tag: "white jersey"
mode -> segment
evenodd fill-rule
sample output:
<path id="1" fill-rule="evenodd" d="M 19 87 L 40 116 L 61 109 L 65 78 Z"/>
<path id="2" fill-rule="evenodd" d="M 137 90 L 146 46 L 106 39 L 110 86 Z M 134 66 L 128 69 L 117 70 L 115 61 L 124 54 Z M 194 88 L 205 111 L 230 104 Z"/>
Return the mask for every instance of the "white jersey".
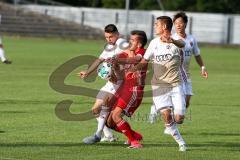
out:
<path id="1" fill-rule="evenodd" d="M 189 68 L 192 55 L 196 56 L 200 55 L 200 48 L 199 50 L 197 42 L 194 36 L 190 35 L 187 34 L 186 38 L 184 38 L 180 37 L 176 32 L 172 37 L 175 39 L 182 39 L 185 43 L 185 47 L 183 48 L 184 58 L 183 65 L 188 77 L 188 79 L 190 79 L 190 75 Z"/>
<path id="2" fill-rule="evenodd" d="M 149 60 L 153 60 L 153 66 L 154 72 L 152 80 L 152 85 L 157 85 L 163 87 L 171 87 L 176 86 L 181 83 L 181 76 L 180 69 L 181 61 L 181 57 L 180 52 L 181 54 L 181 49 L 171 43 L 165 43 L 161 42 L 159 36 L 151 41 L 144 55 L 144 59 Z"/>
<path id="3" fill-rule="evenodd" d="M 126 49 L 126 45 L 128 44 L 126 40 L 122 38 L 120 38 L 116 41 L 115 45 L 106 45 L 104 48 L 104 50 L 99 57 L 101 59 L 106 59 L 111 58 L 120 53 L 124 50 Z"/>

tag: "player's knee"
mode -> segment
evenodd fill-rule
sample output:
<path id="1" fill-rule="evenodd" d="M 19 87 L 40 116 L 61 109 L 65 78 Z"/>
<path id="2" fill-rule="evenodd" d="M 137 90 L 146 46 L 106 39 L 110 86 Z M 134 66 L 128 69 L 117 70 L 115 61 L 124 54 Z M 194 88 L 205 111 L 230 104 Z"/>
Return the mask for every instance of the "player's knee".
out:
<path id="1" fill-rule="evenodd" d="M 114 129 L 114 126 L 112 122 L 108 121 L 104 124 L 109 128 Z"/>
<path id="2" fill-rule="evenodd" d="M 163 109 L 165 110 L 161 110 L 161 115 L 163 118 L 165 122 L 166 123 L 170 124 L 171 122 L 172 124 L 173 120 L 171 113 L 171 109 Z"/>
<path id="3" fill-rule="evenodd" d="M 121 120 L 121 116 L 117 113 L 114 113 L 112 116 L 113 121 L 116 123 L 120 121 Z"/>
<path id="4" fill-rule="evenodd" d="M 178 124 L 182 124 L 184 121 L 184 116 L 177 115 L 176 117 L 175 115 L 175 122 Z"/>

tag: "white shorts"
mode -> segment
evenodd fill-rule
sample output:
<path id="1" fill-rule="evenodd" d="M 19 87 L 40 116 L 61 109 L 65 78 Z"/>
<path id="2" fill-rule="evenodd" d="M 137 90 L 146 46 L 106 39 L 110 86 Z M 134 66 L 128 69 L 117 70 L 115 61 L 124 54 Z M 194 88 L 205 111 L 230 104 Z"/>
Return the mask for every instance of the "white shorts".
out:
<path id="1" fill-rule="evenodd" d="M 194 95 L 192 91 L 192 84 L 191 80 L 188 79 L 187 82 L 184 82 L 183 85 L 184 94 L 186 95 L 190 95 L 193 96 Z"/>
<path id="2" fill-rule="evenodd" d="M 118 82 L 115 84 L 109 81 L 102 87 L 96 97 L 98 99 L 104 99 L 108 93 L 112 94 L 113 96 L 117 91 L 118 89 L 121 85 L 123 81 L 122 80 L 118 80 L 120 81 L 116 81 Z"/>
<path id="3" fill-rule="evenodd" d="M 152 85 L 153 97 L 153 102 L 155 105 L 157 111 L 159 111 L 163 109 L 172 107 L 174 112 L 174 114 L 181 115 L 185 115 L 186 110 L 185 99 L 182 87 L 181 85 L 175 86 L 177 87 L 166 88 L 162 88 L 159 86 Z"/>

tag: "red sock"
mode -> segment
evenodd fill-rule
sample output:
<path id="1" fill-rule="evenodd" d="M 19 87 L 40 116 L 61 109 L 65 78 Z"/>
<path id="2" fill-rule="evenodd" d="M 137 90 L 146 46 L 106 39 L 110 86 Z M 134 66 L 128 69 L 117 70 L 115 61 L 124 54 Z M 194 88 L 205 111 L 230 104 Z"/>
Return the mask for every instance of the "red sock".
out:
<path id="1" fill-rule="evenodd" d="M 139 141 L 143 139 L 143 138 L 141 134 L 133 130 L 132 131 L 133 135 L 135 139 Z"/>
<path id="2" fill-rule="evenodd" d="M 124 120 L 120 121 L 118 124 L 117 122 L 117 127 L 116 128 L 122 132 L 126 137 L 127 135 L 127 139 L 128 138 L 130 142 L 133 141 L 135 141 L 136 140 L 133 135 L 132 132 L 130 125 L 125 121 Z"/>
<path id="3" fill-rule="evenodd" d="M 117 128 L 119 127 L 115 126 L 114 129 L 116 132 L 122 133 L 122 131 Z"/>

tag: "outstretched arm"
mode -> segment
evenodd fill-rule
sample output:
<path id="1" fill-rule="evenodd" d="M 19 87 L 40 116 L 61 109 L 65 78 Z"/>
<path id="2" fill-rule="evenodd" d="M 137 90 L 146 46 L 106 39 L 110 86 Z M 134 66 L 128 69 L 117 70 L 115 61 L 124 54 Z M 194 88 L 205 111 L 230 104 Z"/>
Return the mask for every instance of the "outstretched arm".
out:
<path id="1" fill-rule="evenodd" d="M 208 73 L 205 66 L 204 65 L 203 61 L 200 55 L 196 56 L 195 55 L 195 59 L 198 64 L 201 68 L 201 73 L 203 77 L 207 79 L 208 77 Z"/>
<path id="2" fill-rule="evenodd" d="M 77 74 L 82 78 L 85 78 L 86 77 L 94 71 L 95 71 L 100 64 L 102 61 L 103 63 L 103 59 L 98 59 L 100 58 L 96 59 L 86 71 L 82 71 Z"/>
<path id="3" fill-rule="evenodd" d="M 141 60 L 141 56 L 134 56 L 136 57 L 122 58 L 116 58 L 115 61 L 116 63 L 121 64 L 135 64 L 140 62 Z"/>
<path id="4" fill-rule="evenodd" d="M 140 62 L 136 65 L 128 70 L 130 71 L 128 72 L 135 72 L 139 70 L 141 70 L 145 67 L 147 67 L 145 66 L 149 63 L 148 62 L 146 59 L 142 58 Z"/>
<path id="5" fill-rule="evenodd" d="M 176 40 L 172 38 L 171 39 L 173 44 L 180 48 L 186 47 L 185 46 L 185 42 L 183 40 L 179 39 L 180 40 Z"/>

